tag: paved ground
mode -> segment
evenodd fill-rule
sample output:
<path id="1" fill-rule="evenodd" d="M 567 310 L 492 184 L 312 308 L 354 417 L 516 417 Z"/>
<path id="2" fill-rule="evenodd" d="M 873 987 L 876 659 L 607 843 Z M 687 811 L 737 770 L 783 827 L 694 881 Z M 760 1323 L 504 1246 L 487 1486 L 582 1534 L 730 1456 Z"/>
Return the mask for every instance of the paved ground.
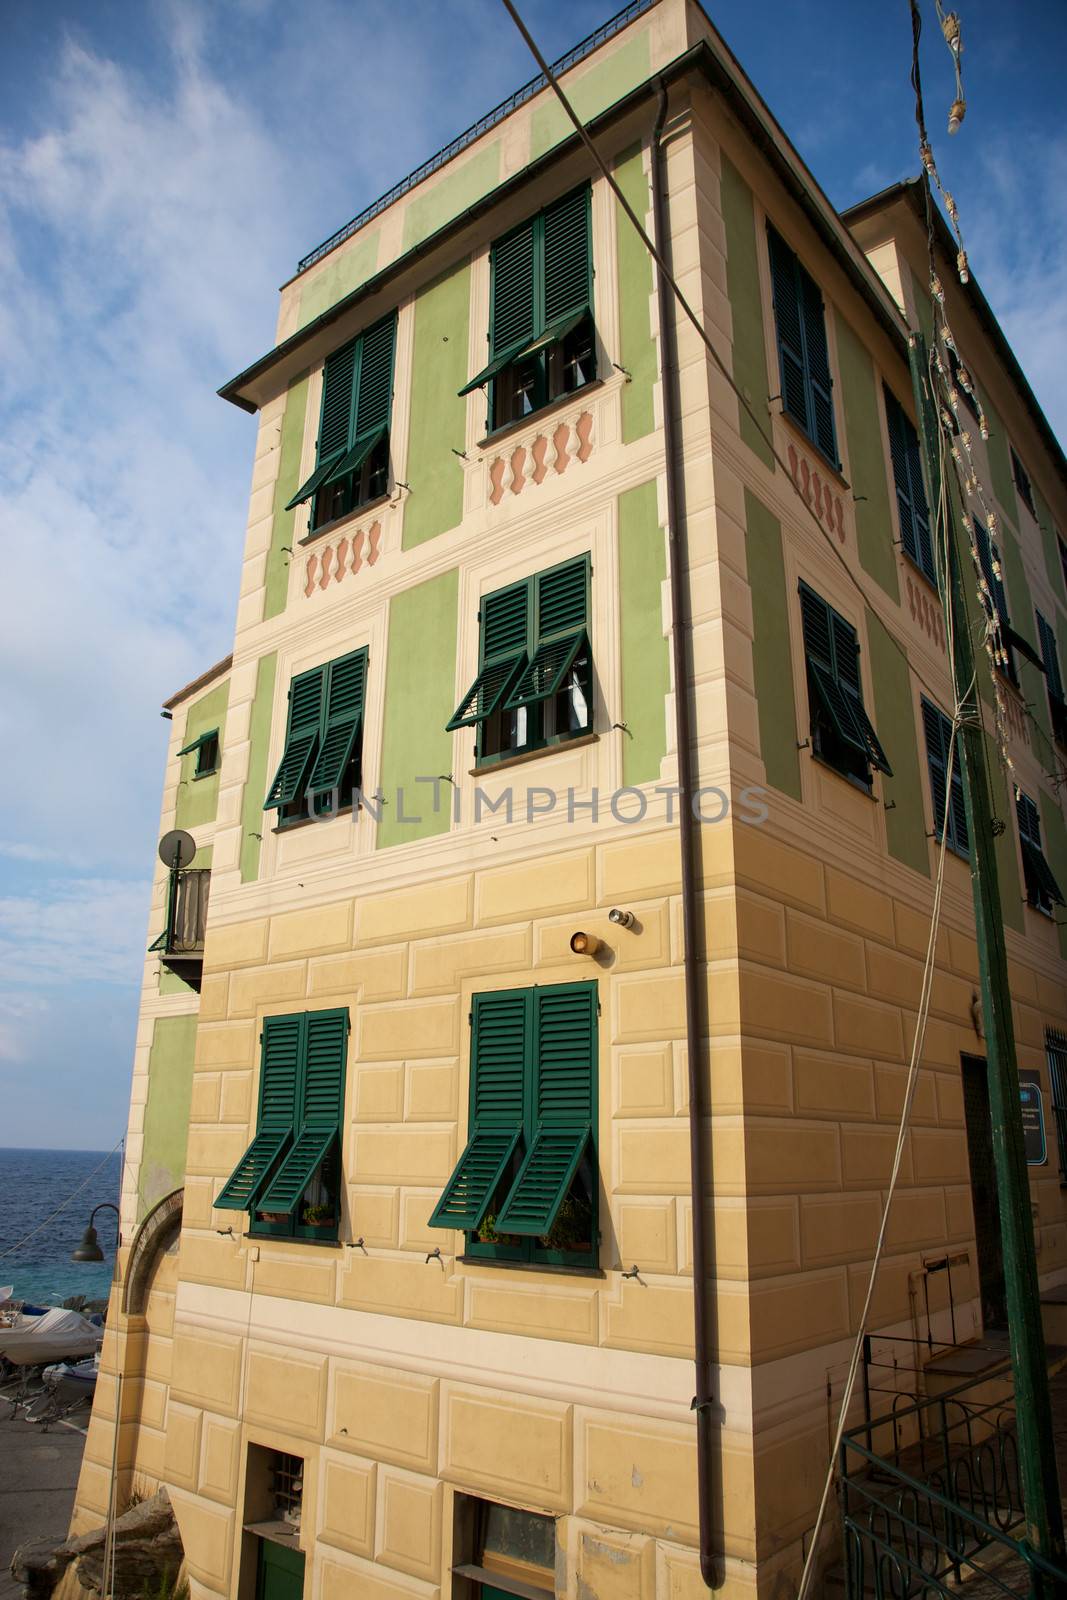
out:
<path id="1" fill-rule="evenodd" d="M 9 1420 L 10 1407 L 0 1399 L 0 1600 L 14 1600 L 23 1593 L 10 1574 L 11 1556 L 18 1545 L 30 1539 L 65 1535 L 69 1522 L 86 1435 L 79 1429 L 57 1423 L 45 1431 L 20 1419 Z"/>

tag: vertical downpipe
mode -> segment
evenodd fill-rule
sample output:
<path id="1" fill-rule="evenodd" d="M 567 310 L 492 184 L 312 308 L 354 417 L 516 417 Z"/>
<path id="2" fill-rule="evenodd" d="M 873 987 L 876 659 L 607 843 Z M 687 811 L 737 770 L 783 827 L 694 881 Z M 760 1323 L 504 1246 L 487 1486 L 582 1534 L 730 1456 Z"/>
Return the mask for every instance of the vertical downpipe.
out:
<path id="1" fill-rule="evenodd" d="M 684 938 L 684 988 L 688 1071 L 694 1282 L 695 1396 L 700 1567 L 703 1579 L 710 1589 L 722 1586 L 721 1560 L 714 1548 L 713 1394 L 709 1292 L 711 1283 L 706 1207 L 711 1201 L 710 1130 L 707 1125 L 709 1078 L 705 1065 L 702 990 L 699 949 L 700 836 L 695 823 L 691 712 L 691 615 L 687 549 L 681 508 L 684 498 L 676 424 L 680 409 L 676 336 L 670 287 L 657 265 L 657 295 L 666 475 L 666 498 L 675 724 L 679 783 L 681 891 Z M 673 270 L 662 136 L 667 113 L 667 91 L 661 80 L 657 116 L 650 141 L 654 239 L 661 258 Z"/>

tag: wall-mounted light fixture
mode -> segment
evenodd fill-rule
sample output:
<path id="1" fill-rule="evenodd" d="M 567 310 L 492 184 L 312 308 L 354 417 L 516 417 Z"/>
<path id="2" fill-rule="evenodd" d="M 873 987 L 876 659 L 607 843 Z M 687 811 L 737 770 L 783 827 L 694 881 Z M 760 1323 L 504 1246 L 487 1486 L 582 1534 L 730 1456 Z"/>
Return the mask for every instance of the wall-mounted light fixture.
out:
<path id="1" fill-rule="evenodd" d="M 611 908 L 608 914 L 609 921 L 618 926 L 629 929 L 633 927 L 635 919 L 632 911 L 616 908 Z"/>
<path id="2" fill-rule="evenodd" d="M 571 951 L 577 955 L 594 956 L 603 948 L 603 941 L 589 933 L 579 930 L 572 934 L 569 943 Z"/>

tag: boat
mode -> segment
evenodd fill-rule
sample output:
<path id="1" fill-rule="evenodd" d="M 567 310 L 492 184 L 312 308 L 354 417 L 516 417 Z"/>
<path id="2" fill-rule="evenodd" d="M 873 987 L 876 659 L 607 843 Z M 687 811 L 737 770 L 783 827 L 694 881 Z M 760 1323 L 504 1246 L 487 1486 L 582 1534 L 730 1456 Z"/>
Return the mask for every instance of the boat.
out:
<path id="1" fill-rule="evenodd" d="M 94 1393 L 99 1371 L 99 1358 L 98 1354 L 75 1363 L 63 1362 L 47 1366 L 41 1374 L 43 1385 L 55 1394 L 57 1401 L 67 1405 L 74 1405 L 85 1399 L 91 1400 Z"/>
<path id="2" fill-rule="evenodd" d="M 95 1354 L 102 1344 L 104 1328 L 95 1326 L 78 1312 L 60 1308 L 42 1309 L 23 1306 L 13 1317 L 4 1319 L 0 1326 L 0 1355 L 14 1366 L 31 1366 L 78 1360 Z"/>

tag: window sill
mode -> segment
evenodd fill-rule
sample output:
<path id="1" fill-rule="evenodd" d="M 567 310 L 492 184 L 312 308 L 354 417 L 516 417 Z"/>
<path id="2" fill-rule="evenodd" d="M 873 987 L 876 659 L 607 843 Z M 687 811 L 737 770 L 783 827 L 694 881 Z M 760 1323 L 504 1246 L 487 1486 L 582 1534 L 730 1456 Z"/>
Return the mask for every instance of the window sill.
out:
<path id="1" fill-rule="evenodd" d="M 552 756 L 566 750 L 587 747 L 599 741 L 600 735 L 594 731 L 532 749 L 520 752 L 497 761 L 490 761 L 479 764 L 468 770 L 468 775 L 476 777 L 486 776 L 501 771 L 524 765 L 539 758 Z"/>
<path id="2" fill-rule="evenodd" d="M 545 1273 L 601 1279 L 607 1278 L 607 1273 L 599 1267 L 574 1266 L 503 1260 L 490 1257 L 474 1256 L 463 1254 L 456 1258 L 459 1263 L 468 1266 L 485 1267 L 495 1270 L 532 1273 Z"/>
<path id="3" fill-rule="evenodd" d="M 332 535 L 350 523 L 360 519 L 372 511 L 387 503 L 392 499 L 392 495 L 387 491 L 354 508 L 342 516 L 322 525 L 311 531 L 297 541 L 298 547 L 305 547 L 323 537 Z"/>
<path id="4" fill-rule="evenodd" d="M 215 767 L 207 771 L 193 774 L 191 781 L 198 781 L 218 775 L 219 768 Z"/>
<path id="5" fill-rule="evenodd" d="M 812 750 L 811 755 L 812 761 L 826 771 L 843 780 L 863 795 L 877 804 L 877 797 L 874 792 L 873 783 L 865 783 L 851 774 L 836 767 L 830 762 Z"/>
<path id="6" fill-rule="evenodd" d="M 309 1246 L 315 1248 L 327 1248 L 342 1249 L 342 1241 L 335 1237 L 316 1238 L 312 1237 L 276 1234 L 268 1231 L 261 1231 L 250 1227 L 246 1232 L 244 1237 L 258 1244 L 269 1242 L 284 1245 Z"/>
<path id="7" fill-rule="evenodd" d="M 839 485 L 851 494 L 852 486 L 843 473 L 841 464 L 831 459 L 810 436 L 799 422 L 779 402 L 776 414 L 801 441 L 815 453 Z"/>
<path id="8" fill-rule="evenodd" d="M 606 380 L 598 377 L 576 389 L 565 394 L 521 418 L 510 421 L 487 433 L 474 447 L 480 450 L 494 448 L 503 440 L 576 402 L 582 396 L 603 388 Z"/>
<path id="9" fill-rule="evenodd" d="M 319 816 L 310 816 L 277 823 L 270 831 L 275 834 L 287 834 L 312 826 L 320 826 L 325 825 L 339 817 L 353 815 L 354 807 L 347 805 L 334 812 Z"/>

